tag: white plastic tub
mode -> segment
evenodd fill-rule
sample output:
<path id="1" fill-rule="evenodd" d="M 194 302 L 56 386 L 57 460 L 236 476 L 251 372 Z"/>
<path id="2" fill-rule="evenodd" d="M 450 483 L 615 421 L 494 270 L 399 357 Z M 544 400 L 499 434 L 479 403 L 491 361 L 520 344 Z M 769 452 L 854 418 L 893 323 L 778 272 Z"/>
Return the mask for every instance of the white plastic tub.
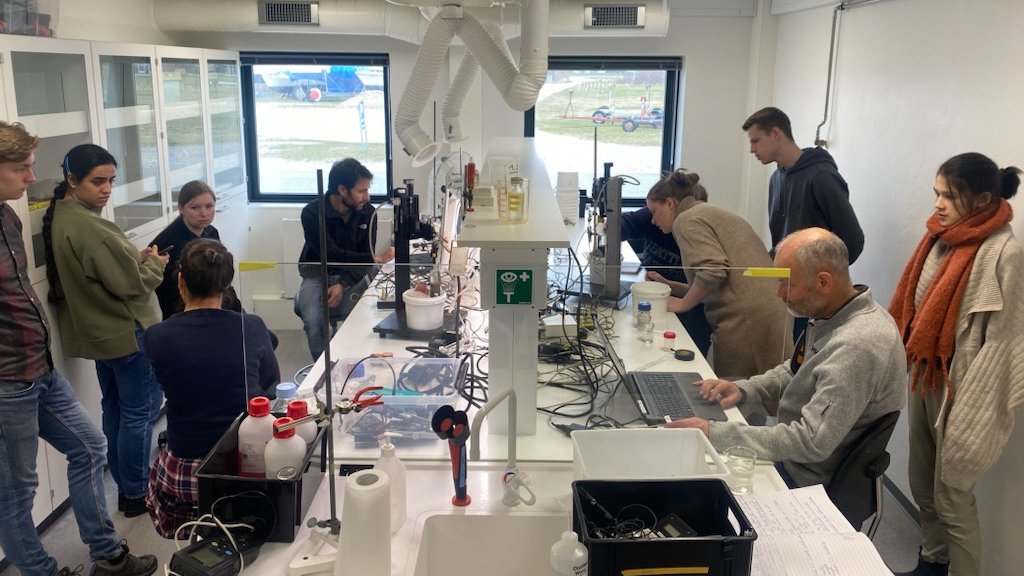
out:
<path id="1" fill-rule="evenodd" d="M 403 298 L 406 308 L 406 319 L 408 327 L 413 330 L 425 331 L 438 329 L 442 327 L 446 294 L 432 297 L 426 296 L 412 288 L 403 292 Z"/>
<path id="2" fill-rule="evenodd" d="M 643 428 L 583 430 L 572 432 L 574 479 L 619 480 L 652 479 L 682 479 L 716 477 L 723 478 L 728 475 L 728 469 L 708 440 L 700 430 L 691 429 Z"/>
<path id="3" fill-rule="evenodd" d="M 637 313 L 637 306 L 639 302 L 645 301 L 650 302 L 651 306 L 652 319 L 656 322 L 665 318 L 668 314 L 668 298 L 671 292 L 671 288 L 666 284 L 660 282 L 648 281 L 641 281 L 633 284 L 631 288 L 632 300 L 632 313 L 635 321 Z"/>

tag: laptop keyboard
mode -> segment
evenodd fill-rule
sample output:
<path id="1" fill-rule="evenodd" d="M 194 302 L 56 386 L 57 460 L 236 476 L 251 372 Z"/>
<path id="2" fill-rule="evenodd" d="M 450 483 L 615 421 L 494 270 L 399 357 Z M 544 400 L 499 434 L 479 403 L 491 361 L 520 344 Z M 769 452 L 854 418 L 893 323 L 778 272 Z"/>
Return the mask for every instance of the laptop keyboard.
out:
<path id="1" fill-rule="evenodd" d="M 651 397 L 648 401 L 653 403 L 655 408 L 663 415 L 667 415 L 674 419 L 693 417 L 694 413 L 689 403 L 680 390 L 678 382 L 671 374 L 647 373 L 641 373 L 634 376 L 642 379 L 646 384 Z"/>

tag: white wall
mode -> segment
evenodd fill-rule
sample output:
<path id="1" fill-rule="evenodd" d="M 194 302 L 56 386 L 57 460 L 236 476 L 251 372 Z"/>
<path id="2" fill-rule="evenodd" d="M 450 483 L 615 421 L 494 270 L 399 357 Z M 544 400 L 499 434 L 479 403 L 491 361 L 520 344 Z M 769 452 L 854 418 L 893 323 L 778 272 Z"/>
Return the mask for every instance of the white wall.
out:
<path id="1" fill-rule="evenodd" d="M 153 14 L 153 0 L 65 0 L 59 3 L 59 16 L 56 33 L 61 38 L 127 43 L 174 44 L 173 37 L 157 29 Z"/>
<path id="2" fill-rule="evenodd" d="M 872 285 L 877 300 L 887 305 L 906 261 L 924 232 L 924 222 L 932 211 L 934 172 L 948 156 L 974 150 L 990 155 L 999 165 L 1024 165 L 1024 144 L 1018 135 L 1024 123 L 1024 77 L 1020 73 L 1020 35 L 1024 4 L 1014 0 L 894 0 L 845 11 L 843 18 L 835 88 L 835 108 L 830 134 L 831 150 L 851 187 L 851 198 L 866 235 L 865 251 L 853 269 L 855 280 Z M 809 145 L 822 110 L 832 9 L 824 8 L 779 17 L 775 104 L 788 112 L 794 121 L 794 134 L 800 144 Z M 1024 550 L 1013 541 L 1015 522 L 1024 510 L 1024 499 L 1010 489 L 1024 471 L 1020 439 L 1003 453 L 1003 460 L 980 482 L 976 492 L 981 509 L 985 546 L 984 574 L 1011 574 L 1024 562 Z M 894 458 L 888 474 L 908 496 L 906 423 L 902 420 L 890 445 Z M 1015 209 L 1024 210 L 1020 196 L 1011 202 Z M 1019 218 L 1012 224 L 1019 237 L 1023 226 Z"/>

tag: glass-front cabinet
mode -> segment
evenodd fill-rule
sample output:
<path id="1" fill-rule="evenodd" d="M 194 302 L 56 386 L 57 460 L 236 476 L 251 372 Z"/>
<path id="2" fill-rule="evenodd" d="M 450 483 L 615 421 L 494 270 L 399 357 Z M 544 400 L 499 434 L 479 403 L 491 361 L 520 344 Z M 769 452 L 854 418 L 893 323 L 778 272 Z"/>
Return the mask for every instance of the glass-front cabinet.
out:
<path id="1" fill-rule="evenodd" d="M 45 278 L 45 261 L 42 232 L 42 219 L 57 184 L 63 180 L 62 163 L 67 151 L 79 144 L 96 142 L 94 131 L 96 122 L 90 96 L 93 74 L 90 46 L 89 42 L 1 35 L 0 40 L 0 65 L 4 78 L 4 92 L 9 120 L 21 122 L 29 132 L 40 138 L 35 167 L 37 181 L 29 186 L 26 200 L 20 202 L 26 243 L 30 250 L 30 279 L 34 283 Z"/>
<path id="2" fill-rule="evenodd" d="M 157 47 L 162 105 L 162 114 L 166 144 L 168 184 L 171 192 L 171 206 L 176 208 L 178 194 L 183 184 L 196 179 L 208 181 L 206 129 L 204 124 L 202 59 L 201 50 L 169 47 Z"/>
<path id="3" fill-rule="evenodd" d="M 240 103 L 240 70 L 237 53 L 208 50 L 204 50 L 208 99 L 208 116 L 210 123 L 210 135 L 212 179 L 211 186 L 217 194 L 219 199 L 225 199 L 244 190 L 245 179 L 241 108 Z"/>
<path id="4" fill-rule="evenodd" d="M 102 143 L 118 161 L 118 175 L 108 208 L 110 216 L 129 237 L 137 237 L 162 228 L 168 221 L 170 195 L 165 193 L 166 187 L 161 170 L 162 160 L 155 76 L 155 51 L 153 46 L 93 43 L 94 66 L 98 72 L 97 103 L 103 107 L 100 116 Z"/>

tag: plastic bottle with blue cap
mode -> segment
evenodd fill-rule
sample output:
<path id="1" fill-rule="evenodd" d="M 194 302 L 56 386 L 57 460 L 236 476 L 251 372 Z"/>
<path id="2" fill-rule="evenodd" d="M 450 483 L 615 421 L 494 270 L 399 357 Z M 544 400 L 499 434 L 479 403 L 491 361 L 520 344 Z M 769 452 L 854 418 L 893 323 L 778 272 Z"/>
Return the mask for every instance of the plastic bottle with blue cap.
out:
<path id="1" fill-rule="evenodd" d="M 298 385 L 293 382 L 282 382 L 276 385 L 276 397 L 271 406 L 271 411 L 275 414 L 285 414 L 291 401 L 296 399 Z"/>
<path id="2" fill-rule="evenodd" d="M 640 336 L 640 340 L 646 344 L 653 343 L 653 328 L 654 324 L 651 312 L 651 304 L 645 301 L 639 303 L 636 323 Z"/>

